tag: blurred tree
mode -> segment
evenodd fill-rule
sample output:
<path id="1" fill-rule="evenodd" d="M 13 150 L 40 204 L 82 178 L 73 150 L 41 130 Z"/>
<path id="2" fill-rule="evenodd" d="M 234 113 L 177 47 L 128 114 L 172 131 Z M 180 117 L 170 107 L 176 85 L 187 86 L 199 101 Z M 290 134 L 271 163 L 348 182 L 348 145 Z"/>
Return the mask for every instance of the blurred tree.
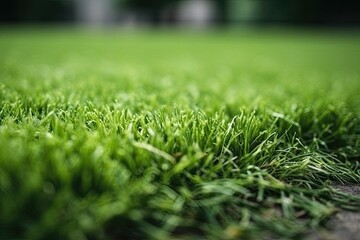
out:
<path id="1" fill-rule="evenodd" d="M 306 24 L 329 24 L 334 25 L 338 24 L 355 25 L 360 25 L 360 16 L 357 2 L 353 0 L 344 0 L 340 1 L 334 0 L 208 0 L 214 2 L 216 6 L 216 22 L 225 24 L 231 22 L 236 22 L 240 21 L 247 22 L 252 21 L 260 24 L 267 23 Z M 76 9 L 76 0 L 5 0 L 0 2 L 0 22 L 43 22 L 66 21 L 75 21 L 79 8 Z M 186 0 L 113 0 L 117 7 L 114 11 L 121 12 L 131 11 L 141 21 L 148 21 L 156 25 L 161 22 L 164 12 L 172 4 L 176 6 L 178 2 Z M 175 15 L 177 11 L 170 11 L 169 15 Z M 87 4 L 85 0 L 83 4 Z"/>
<path id="2" fill-rule="evenodd" d="M 72 0 L 13 0 L 9 1 L 2 1 L 0 9 L 0 21 L 5 22 L 44 22 L 65 21 L 69 21 L 74 19 L 74 15 L 73 4 Z"/>
<path id="3" fill-rule="evenodd" d="M 261 22 L 279 22 L 291 24 L 311 25 L 332 24 L 360 24 L 360 16 L 356 1 L 350 0 L 337 1 L 335 0 L 261 0 L 261 9 L 259 13 Z"/>
<path id="4" fill-rule="evenodd" d="M 215 2 L 217 5 L 218 12 L 216 13 L 218 14 L 217 19 L 218 23 L 222 24 L 220 25 L 224 25 L 228 22 L 229 18 L 229 1 L 227 0 L 215 0 Z"/>

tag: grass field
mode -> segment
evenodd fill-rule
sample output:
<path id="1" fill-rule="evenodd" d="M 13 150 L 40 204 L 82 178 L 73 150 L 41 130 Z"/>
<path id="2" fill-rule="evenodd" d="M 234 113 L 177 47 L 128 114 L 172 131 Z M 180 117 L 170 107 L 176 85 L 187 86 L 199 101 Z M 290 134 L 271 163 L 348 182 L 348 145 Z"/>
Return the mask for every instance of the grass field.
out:
<path id="1" fill-rule="evenodd" d="M 217 31 L 198 33 L 161 31 L 123 32 L 105 31 L 101 33 L 62 29 L 22 30 L 1 29 L 0 34 L 0 232 L 2 239 L 218 239 L 300 238 L 310 229 L 317 229 L 338 209 L 360 210 L 360 198 L 335 191 L 331 186 L 331 182 L 360 183 L 360 34 L 347 32 L 283 31 Z"/>

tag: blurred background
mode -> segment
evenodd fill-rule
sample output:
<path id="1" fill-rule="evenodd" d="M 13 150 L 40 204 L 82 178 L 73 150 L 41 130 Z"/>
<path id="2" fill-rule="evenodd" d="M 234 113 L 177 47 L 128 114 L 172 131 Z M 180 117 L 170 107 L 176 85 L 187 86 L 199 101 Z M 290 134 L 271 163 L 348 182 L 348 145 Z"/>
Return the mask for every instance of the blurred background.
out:
<path id="1" fill-rule="evenodd" d="M 25 24 L 46 24 L 50 23 L 84 25 L 89 26 L 129 26 L 133 27 L 142 26 L 183 26 L 200 27 L 238 25 L 276 25 L 315 26 L 345 26 L 360 27 L 360 17 L 358 5 L 355 1 L 345 0 L 340 1 L 326 0 L 9 0 L 0 2 L 0 24 L 4 25 Z"/>

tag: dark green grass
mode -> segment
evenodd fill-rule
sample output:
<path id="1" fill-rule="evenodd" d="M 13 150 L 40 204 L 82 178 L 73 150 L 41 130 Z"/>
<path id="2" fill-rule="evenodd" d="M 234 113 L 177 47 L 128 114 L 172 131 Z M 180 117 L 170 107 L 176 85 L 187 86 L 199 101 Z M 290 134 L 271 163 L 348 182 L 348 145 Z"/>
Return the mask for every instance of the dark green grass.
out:
<path id="1" fill-rule="evenodd" d="M 192 34 L 188 33 L 158 32 L 127 33 L 106 31 L 101 33 L 60 30 L 1 30 L 0 35 L 0 232 L 3 239 L 189 239 L 193 238 L 228 239 L 269 237 L 298 238 L 312 228 L 316 229 L 338 209 L 360 210 L 360 199 L 331 189 L 331 182 L 360 183 L 360 118 L 360 36 L 354 33 L 274 32 L 216 32 Z"/>

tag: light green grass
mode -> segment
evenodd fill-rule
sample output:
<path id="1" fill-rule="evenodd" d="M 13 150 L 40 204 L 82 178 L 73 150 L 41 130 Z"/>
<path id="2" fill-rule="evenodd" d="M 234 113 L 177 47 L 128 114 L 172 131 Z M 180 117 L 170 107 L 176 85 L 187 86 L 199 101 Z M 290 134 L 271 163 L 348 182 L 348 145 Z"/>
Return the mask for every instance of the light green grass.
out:
<path id="1" fill-rule="evenodd" d="M 331 189 L 331 181 L 360 183 L 359 155 L 360 151 L 360 34 L 274 31 L 238 33 L 240 32 L 179 33 L 166 31 L 134 33 L 105 31 L 101 33 L 70 30 L 3 30 L 0 34 L 0 231 L 3 239 L 199 239 L 244 239 L 264 237 L 299 238 L 310 228 L 316 229 L 338 209 L 360 210 L 360 199 Z"/>

